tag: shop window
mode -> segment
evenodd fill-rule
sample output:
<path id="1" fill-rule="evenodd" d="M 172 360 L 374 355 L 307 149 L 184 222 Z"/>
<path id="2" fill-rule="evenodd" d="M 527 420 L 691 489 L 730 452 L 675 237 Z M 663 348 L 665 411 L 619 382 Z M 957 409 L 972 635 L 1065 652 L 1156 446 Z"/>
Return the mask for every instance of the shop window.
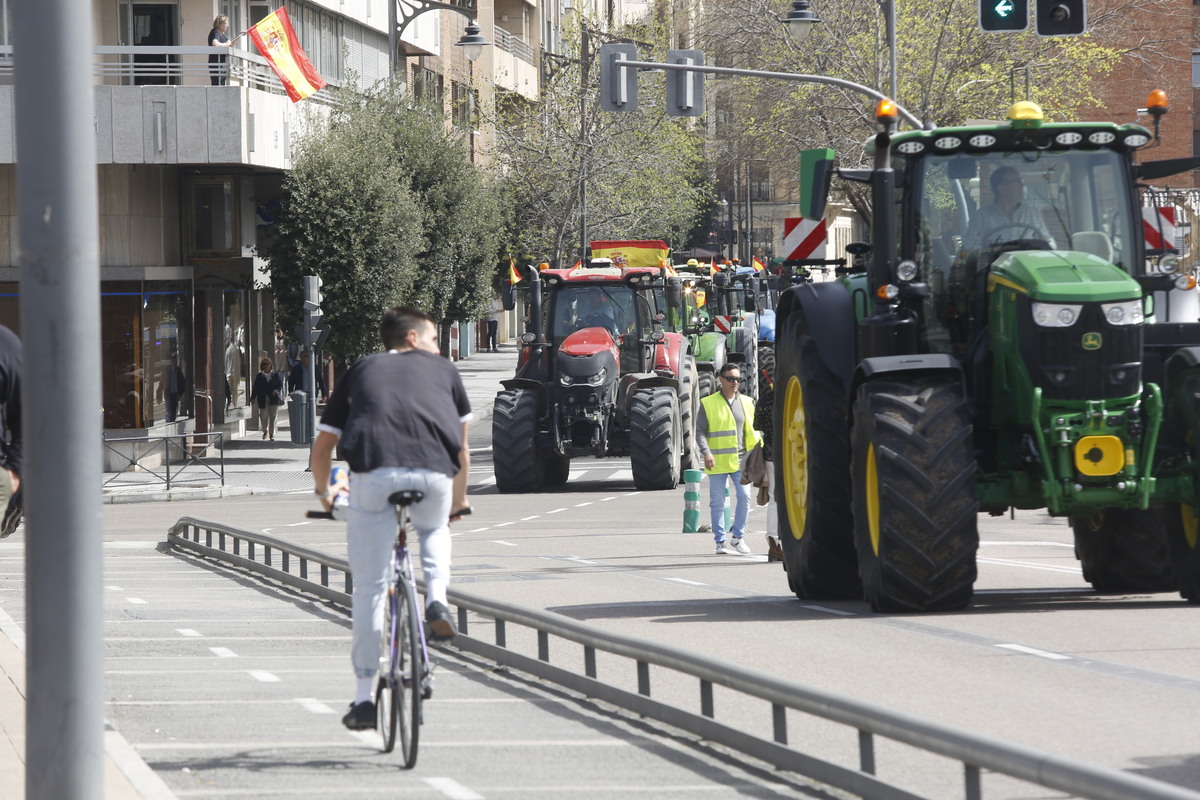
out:
<path id="1" fill-rule="evenodd" d="M 189 210 L 191 223 L 189 227 L 191 255 L 239 256 L 236 201 L 233 178 L 198 178 L 192 179 L 189 197 Z"/>

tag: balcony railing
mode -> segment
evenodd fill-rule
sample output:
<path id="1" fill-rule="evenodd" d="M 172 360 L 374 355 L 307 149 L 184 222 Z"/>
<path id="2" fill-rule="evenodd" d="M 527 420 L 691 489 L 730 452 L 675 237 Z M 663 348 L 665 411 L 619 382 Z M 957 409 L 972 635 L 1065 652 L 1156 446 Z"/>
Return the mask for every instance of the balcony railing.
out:
<path id="1" fill-rule="evenodd" d="M 214 69 L 226 71 L 228 85 L 246 86 L 273 94 L 286 95 L 286 90 L 263 56 L 236 48 L 215 48 L 204 46 L 97 46 L 92 50 L 95 55 L 93 73 L 102 85 L 139 85 L 208 86 Z M 13 46 L 0 46 L 0 84 L 12 83 L 14 71 Z M 208 57 L 213 54 L 227 56 L 225 64 L 209 64 Z M 310 99 L 331 103 L 331 94 L 320 91 Z M 337 80 L 323 76 L 331 88 L 340 84 Z"/>
<path id="2" fill-rule="evenodd" d="M 495 26 L 493 43 L 497 47 L 530 64 L 536 64 L 536 55 L 533 47 L 519 37 L 498 26 Z"/>

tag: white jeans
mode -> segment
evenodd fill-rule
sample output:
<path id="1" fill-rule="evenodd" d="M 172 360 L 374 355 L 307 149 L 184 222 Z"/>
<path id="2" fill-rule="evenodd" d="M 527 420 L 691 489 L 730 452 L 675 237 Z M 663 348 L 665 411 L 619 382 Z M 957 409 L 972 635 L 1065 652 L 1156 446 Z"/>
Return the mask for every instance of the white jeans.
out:
<path id="1" fill-rule="evenodd" d="M 453 478 L 432 470 L 407 468 L 381 468 L 365 473 L 351 473 L 347 531 L 348 559 L 353 578 L 351 659 L 357 678 L 369 678 L 375 675 L 378 667 L 386 590 L 389 577 L 392 549 L 397 529 L 394 507 L 388 504 L 388 497 L 396 491 L 415 490 L 423 493 L 424 499 L 408 508 L 413 528 L 419 536 L 421 561 L 426 583 L 426 602 L 445 602 L 450 577 L 451 541 L 448 524 L 452 494 Z M 410 536 L 409 545 L 411 551 L 413 542 Z"/>

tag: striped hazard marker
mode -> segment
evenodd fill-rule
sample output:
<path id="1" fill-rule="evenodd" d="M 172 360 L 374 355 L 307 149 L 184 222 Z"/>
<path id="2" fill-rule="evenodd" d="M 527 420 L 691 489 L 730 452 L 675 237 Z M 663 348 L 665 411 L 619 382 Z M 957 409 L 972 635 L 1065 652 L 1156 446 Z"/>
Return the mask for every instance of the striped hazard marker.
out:
<path id="1" fill-rule="evenodd" d="M 1151 206 L 1142 208 L 1144 236 L 1146 249 L 1152 251 L 1175 250 L 1176 232 L 1176 206 Z"/>
<path id="2" fill-rule="evenodd" d="M 802 259 L 813 258 L 816 251 L 825 245 L 826 239 L 826 227 L 824 219 L 815 220 L 798 217 L 784 219 L 784 241 L 781 249 L 787 259 Z"/>
<path id="3" fill-rule="evenodd" d="M 728 315 L 715 315 L 713 318 L 713 324 L 716 331 L 724 333 L 729 333 L 732 328 L 732 317 Z"/>

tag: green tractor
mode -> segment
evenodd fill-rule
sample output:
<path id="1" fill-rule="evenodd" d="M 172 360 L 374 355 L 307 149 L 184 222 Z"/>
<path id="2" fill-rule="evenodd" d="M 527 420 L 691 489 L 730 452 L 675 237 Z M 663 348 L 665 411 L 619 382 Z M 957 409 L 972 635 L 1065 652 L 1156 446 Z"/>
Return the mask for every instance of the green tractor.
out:
<path id="1" fill-rule="evenodd" d="M 1200 603 L 1200 547 L 1197 512 L 1200 469 L 1200 321 L 1171 318 L 1167 296 L 1196 286 L 1169 250 L 1146 251 L 1138 184 L 1200 167 L 1196 158 L 1134 163 L 1135 152 L 1155 140 L 1165 100 L 1151 104 L 1155 134 L 1136 124 L 1046 122 L 1034 103 L 1016 103 L 1002 124 L 895 132 L 895 117 L 880 105 L 873 169 L 838 169 L 841 178 L 870 184 L 873 202 L 872 242 L 847 248 L 861 266 L 831 282 L 805 283 L 783 293 L 777 312 L 774 461 L 784 562 L 790 588 L 800 599 L 866 599 L 877 612 L 959 610 L 970 602 L 977 573 L 978 515 L 1037 508 L 1069 519 L 1084 576 L 1098 592 L 1178 591 L 1189 603 Z"/>
<path id="2" fill-rule="evenodd" d="M 709 266 L 688 265 L 674 266 L 682 290 L 683 304 L 677 319 L 673 310 L 668 312 L 669 328 L 684 334 L 689 338 L 698 373 L 698 397 L 703 397 L 718 391 L 717 374 L 727 359 L 726 334 L 714 330 L 712 320 L 715 302 Z"/>

